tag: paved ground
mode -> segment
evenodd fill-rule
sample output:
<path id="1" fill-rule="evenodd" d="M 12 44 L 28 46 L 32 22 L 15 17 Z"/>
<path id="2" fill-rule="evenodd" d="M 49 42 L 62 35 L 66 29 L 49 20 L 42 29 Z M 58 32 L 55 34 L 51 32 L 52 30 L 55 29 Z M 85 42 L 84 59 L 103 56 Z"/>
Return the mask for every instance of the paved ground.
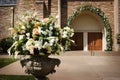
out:
<path id="1" fill-rule="evenodd" d="M 82 53 L 81 55 L 79 51 L 75 52 L 76 51 L 70 51 L 72 52 L 68 52 L 65 54 L 61 54 L 61 56 L 50 56 L 52 57 L 56 57 L 60 59 L 61 61 L 61 65 L 58 67 L 56 67 L 57 72 L 53 74 L 48 75 L 48 78 L 51 80 L 120 80 L 120 58 L 119 54 L 120 54 L 119 52 L 115 53 L 115 52 L 107 54 L 107 55 L 103 53 L 99 53 L 99 56 L 97 53 L 99 52 L 95 52 L 94 56 L 92 55 L 91 57 L 91 53 L 85 54 L 87 53 Z M 9 74 L 14 75 L 28 75 L 24 73 L 24 70 L 20 65 L 19 61 L 16 62 L 11 64 L 5 67 L 0 69 L 0 74 L 4 74 L 9 75 Z"/>

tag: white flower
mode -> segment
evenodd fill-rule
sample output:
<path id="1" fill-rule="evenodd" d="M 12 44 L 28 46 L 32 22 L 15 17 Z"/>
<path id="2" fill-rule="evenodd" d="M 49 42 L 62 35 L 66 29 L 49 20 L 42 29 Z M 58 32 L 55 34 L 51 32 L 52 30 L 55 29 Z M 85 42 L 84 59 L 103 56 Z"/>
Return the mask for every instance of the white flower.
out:
<path id="1" fill-rule="evenodd" d="M 52 36 L 53 32 L 49 30 L 44 31 L 50 36 Z"/>
<path id="2" fill-rule="evenodd" d="M 73 33 L 69 36 L 72 37 L 73 37 L 74 33 Z"/>
<path id="3" fill-rule="evenodd" d="M 19 55 L 19 51 L 15 51 L 15 55 L 14 57 L 16 60 L 18 53 Z"/>
<path id="4" fill-rule="evenodd" d="M 30 37 L 30 33 L 26 33 L 26 36 L 29 37 Z"/>
<path id="5" fill-rule="evenodd" d="M 48 41 L 47 43 L 46 41 L 42 47 L 45 48 L 47 44 L 48 45 L 49 45 Z"/>
<path id="6" fill-rule="evenodd" d="M 42 31 L 42 34 L 47 35 L 47 32 L 46 31 Z"/>
<path id="7" fill-rule="evenodd" d="M 50 24 L 49 30 L 53 30 L 53 28 Z"/>
<path id="8" fill-rule="evenodd" d="M 67 31 L 64 31 L 62 37 L 65 38 L 67 37 Z"/>
<path id="9" fill-rule="evenodd" d="M 19 44 L 17 43 L 19 42 L 15 41 L 12 46 L 13 47 L 17 45 Z"/>
<path id="10" fill-rule="evenodd" d="M 9 55 L 10 57 L 11 55 L 11 51 L 10 53 L 11 49 L 10 47 L 7 51 Z"/>
<path id="11" fill-rule="evenodd" d="M 52 36 L 53 32 L 49 31 L 49 36 Z"/>
<path id="12" fill-rule="evenodd" d="M 56 37 L 50 37 L 48 38 L 50 46 L 53 46 L 53 44 L 58 42 L 58 38 Z"/>
<path id="13" fill-rule="evenodd" d="M 56 39 L 51 39 L 49 42 L 51 47 L 54 43 L 56 41 L 54 40 Z"/>
<path id="14" fill-rule="evenodd" d="M 64 49 L 61 45 L 60 48 L 62 52 Z"/>
<path id="15" fill-rule="evenodd" d="M 34 43 L 34 41 L 31 37 L 26 43 L 26 49 L 29 50 L 31 45 L 35 44 Z"/>
<path id="16" fill-rule="evenodd" d="M 35 48 L 38 48 L 40 50 L 42 47 L 42 41 L 35 41 Z"/>
<path id="17" fill-rule="evenodd" d="M 38 32 L 41 33 L 43 31 L 41 27 L 38 27 Z"/>
<path id="18" fill-rule="evenodd" d="M 59 29 L 61 28 L 60 25 L 55 25 L 54 28 Z"/>
<path id="19" fill-rule="evenodd" d="M 27 28 L 24 26 L 22 26 L 21 29 L 25 30 Z"/>
<path id="20" fill-rule="evenodd" d="M 41 27 L 38 27 L 38 33 L 43 33 L 41 34 L 47 35 L 47 30 L 45 31 L 43 31 Z"/>
<path id="21" fill-rule="evenodd" d="M 19 40 L 20 40 L 24 39 L 24 35 L 19 35 Z"/>
<path id="22" fill-rule="evenodd" d="M 70 30 L 70 27 L 65 27 L 62 29 L 66 30 Z"/>
<path id="23" fill-rule="evenodd" d="M 28 28 L 32 27 L 28 25 L 27 28 Z"/>
<path id="24" fill-rule="evenodd" d="M 75 43 L 75 41 L 73 40 L 70 41 L 73 43 Z"/>
<path id="25" fill-rule="evenodd" d="M 29 44 L 34 43 L 34 39 L 30 38 L 26 44 L 29 43 L 27 44 L 31 43 Z"/>

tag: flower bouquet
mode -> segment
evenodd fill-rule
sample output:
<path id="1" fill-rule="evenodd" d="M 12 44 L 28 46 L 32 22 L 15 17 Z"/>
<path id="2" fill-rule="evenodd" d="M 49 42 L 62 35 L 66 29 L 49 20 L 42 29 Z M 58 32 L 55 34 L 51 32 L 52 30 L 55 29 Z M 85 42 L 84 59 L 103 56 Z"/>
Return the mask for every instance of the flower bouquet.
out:
<path id="1" fill-rule="evenodd" d="M 74 34 L 73 28 L 72 30 L 71 28 L 67 26 L 62 28 L 55 22 L 57 22 L 57 18 L 52 16 L 48 17 L 50 18 L 45 18 L 41 20 L 36 19 L 36 16 L 31 16 L 30 14 L 26 13 L 27 14 L 23 14 L 25 15 L 20 19 L 19 20 L 16 27 L 10 28 L 12 30 L 12 34 L 14 41 L 13 45 L 8 49 L 8 53 L 11 55 L 12 54 L 15 58 L 19 53 L 25 55 L 23 54 L 38 55 L 43 55 L 58 54 L 62 51 L 68 50 L 70 45 L 74 42 L 71 38 Z"/>

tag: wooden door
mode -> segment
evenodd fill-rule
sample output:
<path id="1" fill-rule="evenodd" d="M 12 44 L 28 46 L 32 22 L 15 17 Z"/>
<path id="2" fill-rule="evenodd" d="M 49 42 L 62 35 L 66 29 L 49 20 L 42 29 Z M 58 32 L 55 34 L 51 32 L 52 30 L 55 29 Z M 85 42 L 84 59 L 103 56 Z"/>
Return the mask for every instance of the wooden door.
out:
<path id="1" fill-rule="evenodd" d="M 88 50 L 102 50 L 102 33 L 100 32 L 89 32 L 88 35 Z"/>
<path id="2" fill-rule="evenodd" d="M 75 32 L 74 36 L 71 38 L 75 41 L 75 45 L 73 45 L 71 46 L 71 50 L 83 50 L 83 33 L 81 32 Z"/>

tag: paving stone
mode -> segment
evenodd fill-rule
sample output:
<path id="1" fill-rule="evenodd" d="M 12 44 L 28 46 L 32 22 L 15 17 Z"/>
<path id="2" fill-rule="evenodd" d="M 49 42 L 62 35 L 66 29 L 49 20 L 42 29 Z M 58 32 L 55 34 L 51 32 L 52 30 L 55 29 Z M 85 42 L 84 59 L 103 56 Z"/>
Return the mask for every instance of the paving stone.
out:
<path id="1" fill-rule="evenodd" d="M 67 54 L 69 53 L 69 56 L 68 56 L 64 54 L 65 55 L 55 56 L 51 56 L 49 57 L 59 58 L 61 61 L 61 63 L 59 67 L 56 67 L 56 73 L 48 75 L 48 78 L 51 80 L 120 80 L 120 56 L 83 56 L 82 54 L 82 56 L 77 54 L 78 53 L 79 52 L 73 53 L 78 55 L 72 55 L 73 52 L 69 52 Z M 22 68 L 19 61 L 18 61 L 16 62 L 15 62 L 7 66 L 0 69 L 0 74 L 11 75 L 28 75 L 24 73 L 24 68 Z"/>

